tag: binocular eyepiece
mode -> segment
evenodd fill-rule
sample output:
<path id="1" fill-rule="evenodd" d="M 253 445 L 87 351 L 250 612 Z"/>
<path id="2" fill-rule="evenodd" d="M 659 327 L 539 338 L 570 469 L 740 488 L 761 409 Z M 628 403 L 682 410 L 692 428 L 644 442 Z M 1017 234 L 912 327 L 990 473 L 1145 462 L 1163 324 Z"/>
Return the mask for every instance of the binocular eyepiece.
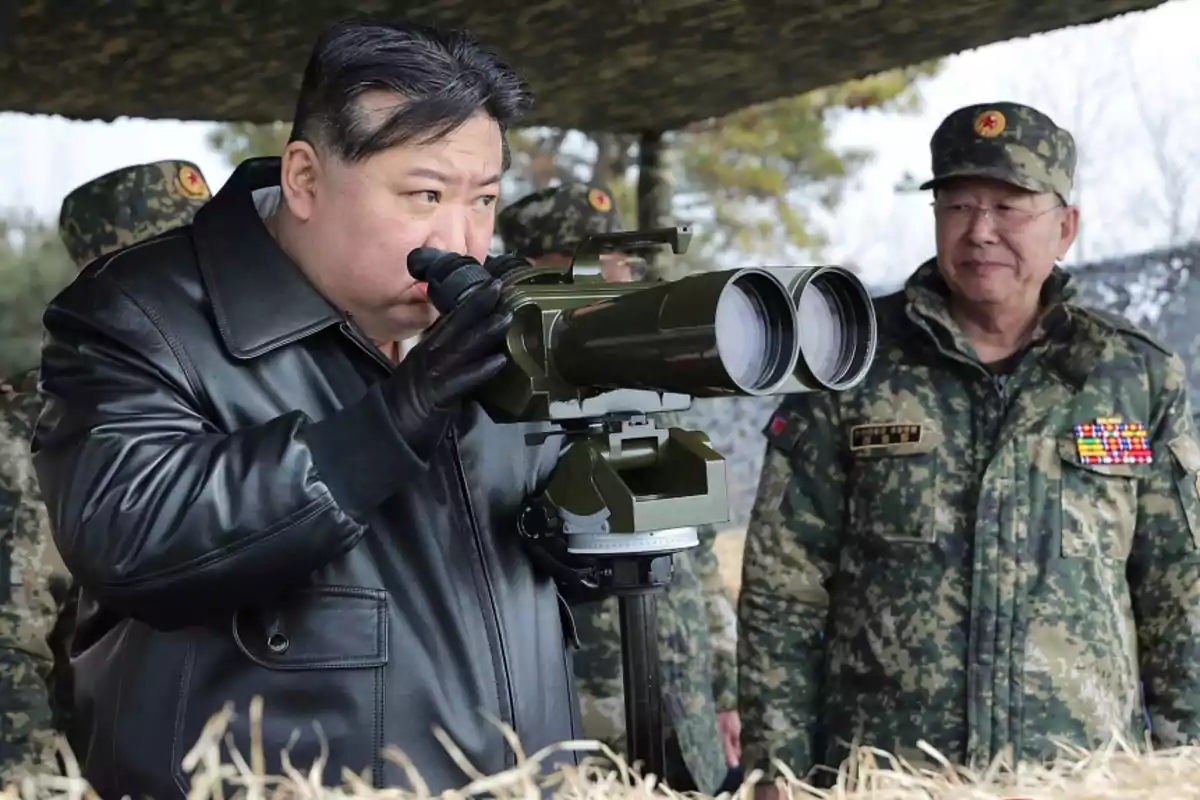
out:
<path id="1" fill-rule="evenodd" d="M 407 259 L 409 275 L 419 282 L 427 282 L 429 300 L 442 315 L 450 312 L 469 291 L 481 284 L 491 280 L 491 275 L 481 264 L 472 257 L 428 247 L 412 250 Z"/>

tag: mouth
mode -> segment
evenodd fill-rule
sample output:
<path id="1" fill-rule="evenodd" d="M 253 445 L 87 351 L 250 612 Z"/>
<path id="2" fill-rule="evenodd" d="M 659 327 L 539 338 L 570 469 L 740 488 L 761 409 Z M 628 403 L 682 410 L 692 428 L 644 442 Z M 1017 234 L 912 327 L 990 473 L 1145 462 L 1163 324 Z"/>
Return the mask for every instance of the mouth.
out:
<path id="1" fill-rule="evenodd" d="M 960 263 L 960 267 L 974 271 L 992 271 L 1010 268 L 1008 264 L 993 261 L 979 260 L 967 260 Z"/>
<path id="2" fill-rule="evenodd" d="M 428 302 L 428 282 L 412 282 L 401 291 L 400 295 L 408 302 L 412 302 L 421 303 Z"/>

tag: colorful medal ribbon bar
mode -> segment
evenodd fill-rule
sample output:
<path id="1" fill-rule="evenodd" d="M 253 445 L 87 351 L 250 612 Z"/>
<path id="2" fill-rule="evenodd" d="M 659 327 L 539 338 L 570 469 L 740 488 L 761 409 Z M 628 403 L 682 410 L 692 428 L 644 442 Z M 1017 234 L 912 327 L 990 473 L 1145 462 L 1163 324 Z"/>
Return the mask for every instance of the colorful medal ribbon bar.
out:
<path id="1" fill-rule="evenodd" d="M 1100 418 L 1093 422 L 1075 425 L 1074 432 L 1079 463 L 1096 465 L 1113 464 L 1151 464 L 1151 452 L 1147 440 L 1147 432 L 1140 422 L 1127 423 L 1118 418 Z"/>

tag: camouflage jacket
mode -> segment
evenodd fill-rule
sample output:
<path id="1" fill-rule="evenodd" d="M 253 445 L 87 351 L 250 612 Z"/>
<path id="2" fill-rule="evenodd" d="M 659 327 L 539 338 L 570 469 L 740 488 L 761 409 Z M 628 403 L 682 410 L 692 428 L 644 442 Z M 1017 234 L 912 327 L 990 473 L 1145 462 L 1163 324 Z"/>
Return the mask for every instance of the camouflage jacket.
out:
<path id="1" fill-rule="evenodd" d="M 702 793 L 714 794 L 728 771 L 716 723 L 716 712 L 736 710 L 736 622 L 732 599 L 721 578 L 718 560 L 713 549 L 717 531 L 707 526 L 700 529 L 700 546 L 675 555 L 672 582 L 658 599 L 659 651 L 667 724 L 675 732 L 686 767 Z M 619 753 L 625 753 L 625 723 L 619 612 L 616 597 L 573 606 L 581 648 L 574 654 L 574 667 L 582 712 L 583 736 L 603 741 Z M 677 423 L 663 415 L 656 421 L 661 426 Z"/>
<path id="2" fill-rule="evenodd" d="M 14 385 L 0 385 L 0 785 L 35 767 L 43 774 L 55 767 L 55 703 L 49 688 L 54 657 L 50 642 L 66 600 L 68 575 L 54 545 L 29 451 L 29 442 L 40 406 L 37 391 L 37 370 L 31 370 Z"/>
<path id="3" fill-rule="evenodd" d="M 910 757 L 922 738 L 958 764 L 991 761 L 1009 745 L 1020 760 L 1054 757 L 1053 737 L 1087 747 L 1117 731 L 1132 742 L 1144 741 L 1148 713 L 1157 744 L 1170 745 L 1200 736 L 1200 671 L 1196 670 L 1200 608 L 1200 458 L 1182 361 L 1125 321 L 1073 305 L 1061 272 L 1047 286 L 1047 308 L 1032 344 L 1006 379 L 985 370 L 948 313 L 944 288 L 929 262 L 911 278 L 904 292 L 879 300 L 880 342 L 874 365 L 863 384 L 845 393 L 815 393 L 787 398 L 766 429 L 770 444 L 748 533 L 739 610 L 739 670 L 745 768 L 766 767 L 774 756 L 801 773 L 817 764 L 838 765 L 843 743 L 857 740 Z M 1143 423 L 1153 452 L 1150 464 L 1083 464 L 1076 453 L 1075 426 L 1102 418 Z"/>

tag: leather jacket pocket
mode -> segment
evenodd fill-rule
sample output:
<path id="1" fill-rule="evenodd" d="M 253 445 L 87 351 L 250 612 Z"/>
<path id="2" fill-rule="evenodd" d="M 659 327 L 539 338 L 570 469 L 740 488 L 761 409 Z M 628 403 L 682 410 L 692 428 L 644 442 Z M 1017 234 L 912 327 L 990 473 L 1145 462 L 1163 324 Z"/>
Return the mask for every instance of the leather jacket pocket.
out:
<path id="1" fill-rule="evenodd" d="M 1141 465 L 1123 464 L 1080 464 L 1073 438 L 1066 437 L 1058 441 L 1058 450 L 1061 466 L 1060 516 L 1061 520 L 1061 556 L 1069 558 L 1101 558 L 1124 562 L 1129 554 L 1137 521 L 1138 479 L 1144 470 Z"/>
<path id="2" fill-rule="evenodd" d="M 220 647 L 217 653 L 196 647 L 184 669 L 176 715 L 177 746 L 185 748 L 175 758 L 177 784 L 186 786 L 179 760 L 198 738 L 207 719 L 229 701 L 236 715 L 229 729 L 240 752 L 247 757 L 250 743 L 248 718 L 249 704 L 254 695 L 263 697 L 262 741 L 269 774 L 279 774 L 282 751 L 286 748 L 292 765 L 305 773 L 327 747 L 328 757 L 324 781 L 338 783 L 343 765 L 360 774 L 369 765 L 377 787 L 382 779 L 382 730 L 385 690 L 385 669 L 388 662 L 388 596 L 385 590 L 342 586 L 325 586 L 289 594 L 274 606 L 242 610 L 233 615 L 228 633 L 234 647 Z"/>
<path id="3" fill-rule="evenodd" d="M 851 488 L 849 495 L 849 518 L 851 530 L 858 536 L 898 544 L 933 544 L 938 539 L 938 499 L 940 495 L 940 483 L 944 478 L 940 461 L 941 435 L 931 430 L 926 430 L 919 441 L 875 446 L 852 451 Z"/>

